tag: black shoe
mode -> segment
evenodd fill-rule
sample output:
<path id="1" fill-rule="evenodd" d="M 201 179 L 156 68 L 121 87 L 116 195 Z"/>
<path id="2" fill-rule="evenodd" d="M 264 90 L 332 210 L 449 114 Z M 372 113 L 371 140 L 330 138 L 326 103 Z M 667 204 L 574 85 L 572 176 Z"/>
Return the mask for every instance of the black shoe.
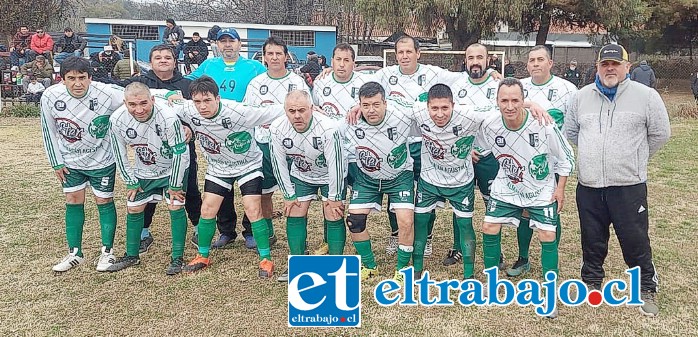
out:
<path id="1" fill-rule="evenodd" d="M 276 243 L 277 241 L 277 237 L 274 235 L 269 237 L 269 245 L 270 247 Z"/>
<path id="2" fill-rule="evenodd" d="M 218 239 L 214 242 L 212 243 L 211 248 L 218 249 L 228 248 L 230 244 L 232 244 L 235 240 L 235 238 L 227 235 L 225 234 L 221 234 Z"/>
<path id="3" fill-rule="evenodd" d="M 166 271 L 166 275 L 175 275 L 181 272 L 184 262 L 182 257 L 177 257 L 179 258 L 171 259 L 171 262 Z"/>
<path id="4" fill-rule="evenodd" d="M 456 264 L 462 261 L 462 253 L 459 251 L 452 249 L 450 249 L 447 254 L 446 258 L 442 261 L 444 266 L 448 266 Z"/>
<path id="5" fill-rule="evenodd" d="M 601 291 L 602 287 L 600 283 L 586 283 L 586 285 L 589 291 L 598 290 L 596 291 Z"/>
<path id="6" fill-rule="evenodd" d="M 191 238 L 191 242 L 197 249 L 199 248 L 198 243 L 198 233 L 194 233 L 192 237 Z"/>
<path id="7" fill-rule="evenodd" d="M 152 244 L 154 240 L 153 236 L 149 233 L 148 232 L 148 236 L 140 240 L 139 249 L 139 254 L 143 254 L 147 252 Z"/>
<path id="8" fill-rule="evenodd" d="M 107 271 L 112 272 L 114 272 L 119 271 L 132 266 L 140 264 L 140 260 L 138 256 L 132 256 L 124 255 L 124 256 L 116 260 L 112 265 L 107 268 Z"/>

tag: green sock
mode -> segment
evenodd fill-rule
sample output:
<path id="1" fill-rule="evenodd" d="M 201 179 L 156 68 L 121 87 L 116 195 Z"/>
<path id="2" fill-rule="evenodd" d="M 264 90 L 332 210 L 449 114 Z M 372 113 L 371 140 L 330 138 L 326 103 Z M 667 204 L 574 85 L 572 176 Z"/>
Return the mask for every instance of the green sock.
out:
<path id="1" fill-rule="evenodd" d="M 183 207 L 177 210 L 170 210 L 171 229 L 172 235 L 172 248 L 171 257 L 174 259 L 183 257 L 185 246 L 187 227 L 187 221 L 185 209 Z"/>
<path id="2" fill-rule="evenodd" d="M 74 248 L 77 248 L 77 255 L 81 257 L 83 256 L 81 248 L 83 230 L 85 219 L 84 208 L 84 204 L 66 204 L 65 223 L 66 221 L 66 238 L 70 251 L 72 252 Z"/>
<path id="3" fill-rule="evenodd" d="M 394 212 L 388 211 L 389 225 L 390 223 L 391 233 L 392 235 L 396 235 L 399 231 L 396 214 Z M 388 207 L 390 207 L 389 204 Z"/>
<path id="4" fill-rule="evenodd" d="M 435 210 L 432 210 L 432 212 L 428 214 L 430 214 L 429 222 L 428 223 L 428 238 L 432 239 L 434 224 L 435 224 L 436 216 Z"/>
<path id="5" fill-rule="evenodd" d="M 461 251 L 463 255 L 463 271 L 464 279 L 473 277 L 474 273 L 474 265 L 476 242 L 475 232 L 472 223 L 472 218 L 466 218 L 456 217 L 455 221 L 460 232 L 460 241 Z"/>
<path id="6" fill-rule="evenodd" d="M 344 255 L 344 248 L 346 241 L 346 227 L 343 219 L 339 219 L 341 220 L 331 221 L 325 220 L 327 237 L 327 241 L 329 248 L 329 255 Z"/>
<path id="7" fill-rule="evenodd" d="M 456 215 L 454 212 L 452 217 L 453 227 L 453 244 L 452 249 L 461 252 L 461 235 L 458 224 Z"/>
<path id="8" fill-rule="evenodd" d="M 286 222 L 287 223 L 286 230 L 290 254 L 291 255 L 304 255 L 305 249 L 305 243 L 307 239 L 307 217 L 287 217 Z"/>
<path id="9" fill-rule="evenodd" d="M 264 220 L 266 221 L 268 228 L 268 237 L 271 237 L 275 235 L 273 224 L 273 222 L 271 218 L 267 219 L 265 218 Z"/>
<path id="10" fill-rule="evenodd" d="M 268 219 L 263 218 L 251 223 L 252 230 L 254 238 L 257 244 L 257 248 L 259 255 L 260 260 L 266 259 L 271 260 L 269 238 L 269 225 L 268 225 L 271 221 Z"/>
<path id="11" fill-rule="evenodd" d="M 376 268 L 376 264 L 372 250 L 371 246 L 371 242 L 369 238 L 369 240 L 354 242 L 354 245 L 361 258 L 362 263 L 365 267 L 373 269 Z"/>
<path id="12" fill-rule="evenodd" d="M 531 240 L 532 240 L 533 230 L 530 226 L 530 218 L 520 218 L 520 223 L 517 229 L 517 237 L 519 253 L 519 257 L 523 258 L 528 259 L 529 255 L 529 251 Z"/>
<path id="13" fill-rule="evenodd" d="M 117 220 L 117 215 L 115 205 L 113 201 L 106 204 L 97 205 L 99 216 L 99 220 L 100 224 L 102 245 L 106 247 L 109 251 L 113 245 L 116 228 Z"/>
<path id="14" fill-rule="evenodd" d="M 560 222 L 560 220 L 558 217 L 558 224 L 556 228 L 556 240 L 559 247 L 559 245 L 561 237 L 561 230 L 562 226 Z"/>
<path id="15" fill-rule="evenodd" d="M 499 264 L 501 253 L 501 230 L 499 234 L 494 235 L 488 234 L 483 233 L 483 255 L 484 265 L 485 269 L 492 267 L 498 266 Z"/>
<path id="16" fill-rule="evenodd" d="M 408 265 L 413 253 L 413 246 L 408 246 L 400 245 L 398 246 L 397 255 L 397 259 L 396 270 L 400 270 L 404 268 Z"/>
<path id="17" fill-rule="evenodd" d="M 543 276 L 544 281 L 545 279 L 545 275 L 548 271 L 552 271 L 558 274 L 558 245 L 555 241 L 553 242 L 541 242 L 541 261 Z"/>
<path id="18" fill-rule="evenodd" d="M 430 213 L 414 213 L 414 249 L 412 255 L 414 270 L 417 271 L 423 271 L 424 267 L 424 256 L 423 256 L 427 238 L 428 230 L 428 224 L 430 217 Z"/>
<path id="19" fill-rule="evenodd" d="M 201 217 L 199 221 L 198 230 L 198 250 L 199 254 L 205 258 L 209 258 L 210 248 L 211 242 L 215 234 L 216 228 L 216 218 L 206 219 Z"/>
<path id="20" fill-rule="evenodd" d="M 144 224 L 144 211 L 139 213 L 128 213 L 126 221 L 126 252 L 128 256 L 139 256 L 140 239 L 140 235 Z"/>

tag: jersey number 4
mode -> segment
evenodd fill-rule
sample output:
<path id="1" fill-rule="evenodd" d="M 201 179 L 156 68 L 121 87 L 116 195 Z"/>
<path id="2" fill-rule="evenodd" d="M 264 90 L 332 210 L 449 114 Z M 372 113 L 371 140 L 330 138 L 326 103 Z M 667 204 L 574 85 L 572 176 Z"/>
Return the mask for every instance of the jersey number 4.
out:
<path id="1" fill-rule="evenodd" d="M 236 81 L 231 79 L 231 80 L 226 81 L 224 80 L 220 85 L 219 89 L 222 91 L 227 91 L 231 92 L 234 90 L 236 83 L 234 82 Z"/>

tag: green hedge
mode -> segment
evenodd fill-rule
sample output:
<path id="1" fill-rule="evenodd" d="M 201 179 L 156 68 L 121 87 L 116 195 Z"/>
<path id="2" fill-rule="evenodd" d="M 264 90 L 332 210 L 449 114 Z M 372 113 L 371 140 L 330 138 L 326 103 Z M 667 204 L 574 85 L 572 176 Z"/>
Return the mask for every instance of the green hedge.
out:
<path id="1" fill-rule="evenodd" d="M 40 117 L 40 107 L 34 104 L 19 104 L 11 106 L 5 108 L 7 116 L 18 117 L 22 117 L 24 118 L 29 117 Z"/>

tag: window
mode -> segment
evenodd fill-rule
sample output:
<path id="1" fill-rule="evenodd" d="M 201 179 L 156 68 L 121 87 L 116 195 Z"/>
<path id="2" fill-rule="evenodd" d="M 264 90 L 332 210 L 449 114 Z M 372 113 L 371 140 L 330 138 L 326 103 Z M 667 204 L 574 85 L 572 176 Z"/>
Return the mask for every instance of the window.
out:
<path id="1" fill-rule="evenodd" d="M 121 25 L 115 24 L 111 26 L 112 28 L 112 34 L 116 35 L 122 38 L 129 39 L 156 40 L 161 40 L 158 31 L 158 26 L 129 25 Z"/>
<path id="2" fill-rule="evenodd" d="M 302 47 L 315 47 L 315 31 L 289 31 L 271 30 L 269 35 L 281 37 L 285 41 L 287 45 L 291 46 Z"/>

